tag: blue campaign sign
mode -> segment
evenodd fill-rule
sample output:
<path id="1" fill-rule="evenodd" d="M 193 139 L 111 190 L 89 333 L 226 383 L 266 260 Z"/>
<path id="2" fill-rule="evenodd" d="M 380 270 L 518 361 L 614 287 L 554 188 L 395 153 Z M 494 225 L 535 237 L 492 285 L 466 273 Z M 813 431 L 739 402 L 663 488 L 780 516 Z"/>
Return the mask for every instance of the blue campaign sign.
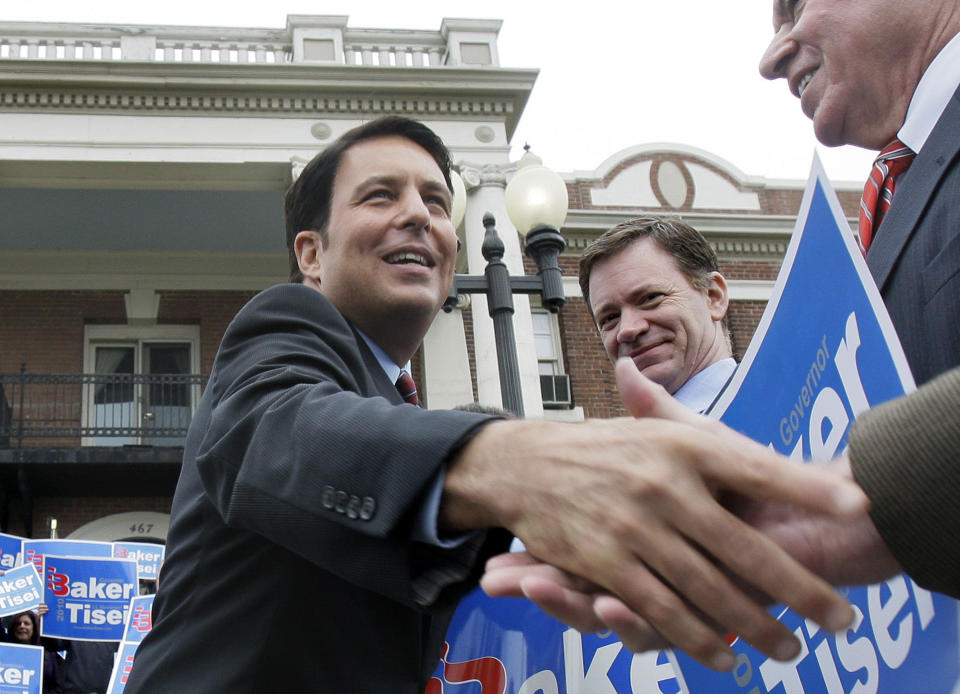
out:
<path id="1" fill-rule="evenodd" d="M 7 643 L 0 643 L 0 694 L 41 694 L 42 688 L 44 649 L 38 646 Z"/>
<path id="2" fill-rule="evenodd" d="M 6 571 L 22 564 L 22 546 L 23 538 L 8 534 L 0 533 L 0 570 Z"/>
<path id="3" fill-rule="evenodd" d="M 138 644 L 122 643 L 118 650 L 114 667 L 107 690 L 107 694 L 122 694 L 132 669 Z"/>
<path id="4" fill-rule="evenodd" d="M 152 627 L 151 611 L 154 599 L 153 595 L 133 597 L 131 603 L 123 639 L 118 652 L 107 690 L 107 694 L 122 694 L 133 665 L 136 651 L 140 643 Z"/>
<path id="5" fill-rule="evenodd" d="M 42 584 L 34 566 L 30 564 L 5 571 L 0 578 L 0 616 L 5 616 L 36 608 L 42 601 Z"/>
<path id="6" fill-rule="evenodd" d="M 140 580 L 156 580 L 158 576 L 160 567 L 163 561 L 165 549 L 165 545 L 137 542 L 114 542 L 113 547 L 113 557 L 137 560 Z"/>
<path id="7" fill-rule="evenodd" d="M 904 576 L 877 585 L 844 589 L 858 616 L 854 627 L 837 634 L 827 633 L 792 612 L 773 607 L 780 620 L 797 635 L 803 645 L 800 655 L 788 664 L 771 660 L 737 640 L 733 645 L 739 661 L 733 672 L 717 673 L 699 665 L 683 653 L 667 650 L 633 655 L 611 634 L 581 634 L 550 618 L 526 600 L 488 599 L 479 589 L 467 595 L 454 615 L 441 661 L 425 694 L 477 694 L 511 694 L 848 694 L 866 692 L 877 694 L 949 694 L 960 690 L 959 603 L 923 589 Z M 793 458 L 828 459 L 845 450 L 849 426 L 860 412 L 913 389 L 913 381 L 894 331 L 834 193 L 816 160 L 793 236 L 772 296 L 742 363 L 710 415 Z"/>
<path id="8" fill-rule="evenodd" d="M 789 456 L 807 460 L 828 460 L 845 448 L 849 425 L 859 412 L 915 389 L 907 362 L 860 251 L 852 238 L 836 197 L 817 164 L 805 194 L 798 220 L 776 287 L 738 371 L 711 413 L 735 429 Z"/>
<path id="9" fill-rule="evenodd" d="M 45 554 L 60 556 L 99 557 L 112 557 L 112 543 L 80 540 L 42 539 L 37 540 L 23 539 L 24 563 L 33 563 L 39 573 L 43 575 L 42 561 Z"/>
<path id="10" fill-rule="evenodd" d="M 137 566 L 133 560 L 106 558 L 64 557 L 44 555 L 44 600 L 50 611 L 42 618 L 41 635 L 50 637 L 77 640 L 118 641 L 122 640 L 131 598 L 138 594 Z"/>
<path id="11" fill-rule="evenodd" d="M 124 642 L 139 644 L 152 628 L 152 608 L 155 595 L 135 596 L 131 601 L 130 609 L 123 638 Z"/>

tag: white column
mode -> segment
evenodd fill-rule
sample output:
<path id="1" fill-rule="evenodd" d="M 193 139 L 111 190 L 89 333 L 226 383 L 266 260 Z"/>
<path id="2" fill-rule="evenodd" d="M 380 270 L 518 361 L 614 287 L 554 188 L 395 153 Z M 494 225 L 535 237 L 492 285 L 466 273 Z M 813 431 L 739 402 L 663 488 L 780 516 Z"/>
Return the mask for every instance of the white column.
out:
<path id="1" fill-rule="evenodd" d="M 460 309 L 455 309 L 450 313 L 439 312 L 423 341 L 424 383 L 421 387 L 426 395 L 425 406 L 431 409 L 447 409 L 474 402 L 462 313 Z"/>
<path id="2" fill-rule="evenodd" d="M 487 264 L 480 251 L 485 231 L 482 223 L 483 213 L 490 212 L 495 216 L 497 230 L 505 246 L 504 260 L 512 276 L 524 274 L 519 236 L 507 214 L 505 204 L 506 175 L 502 167 L 491 165 L 479 167 L 461 166 L 461 174 L 468 192 L 466 214 L 464 222 L 466 255 L 469 274 L 482 275 Z M 480 404 L 498 407 L 502 406 L 493 322 L 489 315 L 486 295 L 474 293 L 471 297 L 477 379 L 477 391 Z M 513 318 L 521 385 L 525 414 L 529 418 L 543 418 L 543 410 L 529 301 L 527 295 L 513 296 L 515 311 Z"/>

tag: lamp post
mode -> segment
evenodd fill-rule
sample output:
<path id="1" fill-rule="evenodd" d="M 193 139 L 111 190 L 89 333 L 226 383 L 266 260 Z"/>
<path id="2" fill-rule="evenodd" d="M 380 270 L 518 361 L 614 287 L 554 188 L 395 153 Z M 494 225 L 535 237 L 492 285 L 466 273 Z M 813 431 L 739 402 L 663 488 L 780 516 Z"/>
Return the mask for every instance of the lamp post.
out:
<path id="1" fill-rule="evenodd" d="M 559 256 L 566 244 L 559 230 L 566 217 L 568 201 L 566 187 L 560 176 L 542 165 L 542 161 L 528 150 L 518 163 L 518 170 L 506 188 L 505 198 L 508 215 L 522 237 L 526 238 L 525 253 L 537 263 L 537 276 L 511 276 L 503 258 L 505 248 L 502 240 L 497 233 L 493 214 L 487 211 L 483 218 L 485 233 L 481 251 L 487 263 L 484 275 L 456 275 L 443 309 L 448 312 L 456 306 L 458 294 L 485 293 L 487 298 L 489 315 L 493 318 L 502 406 L 522 417 L 524 412 L 513 322 L 513 294 L 540 294 L 544 307 L 556 314 L 564 302 Z M 453 188 L 464 185 L 457 175 Z"/>

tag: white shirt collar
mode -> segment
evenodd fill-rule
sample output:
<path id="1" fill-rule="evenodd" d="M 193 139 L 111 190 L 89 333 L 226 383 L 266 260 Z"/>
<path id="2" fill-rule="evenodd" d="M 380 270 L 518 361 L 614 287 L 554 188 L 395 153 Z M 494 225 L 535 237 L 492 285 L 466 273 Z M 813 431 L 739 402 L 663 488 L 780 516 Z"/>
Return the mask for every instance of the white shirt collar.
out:
<path id="1" fill-rule="evenodd" d="M 956 34 L 941 50 L 925 71 L 912 97 L 904 123 L 898 133 L 898 139 L 915 152 L 920 151 L 956 90 L 960 82 L 960 34 Z"/>
<path id="2" fill-rule="evenodd" d="M 368 336 L 358 328 L 354 326 L 369 348 L 376 358 L 380 366 L 387 376 L 391 383 L 395 383 L 400 375 L 401 371 L 405 370 L 410 374 L 410 363 L 409 361 L 402 367 L 398 365 Z"/>
<path id="3" fill-rule="evenodd" d="M 726 384 L 736 368 L 737 364 L 733 357 L 728 357 L 710 365 L 695 374 L 673 394 L 674 399 L 695 412 L 702 413 L 709 407 Z"/>

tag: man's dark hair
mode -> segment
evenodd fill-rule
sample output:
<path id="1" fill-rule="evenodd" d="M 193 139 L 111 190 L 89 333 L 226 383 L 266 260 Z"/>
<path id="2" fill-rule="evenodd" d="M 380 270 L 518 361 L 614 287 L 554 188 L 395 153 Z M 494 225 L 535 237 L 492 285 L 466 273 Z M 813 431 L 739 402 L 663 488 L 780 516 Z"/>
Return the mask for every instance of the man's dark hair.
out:
<path id="1" fill-rule="evenodd" d="M 286 241 L 289 257 L 291 282 L 303 282 L 303 276 L 299 269 L 294 247 L 295 238 L 300 231 L 310 230 L 319 232 L 324 248 L 328 242 L 328 225 L 335 178 L 344 153 L 351 147 L 363 141 L 382 137 L 397 136 L 405 138 L 420 146 L 435 160 L 443 175 L 448 189 L 453 190 L 450 178 L 451 159 L 449 151 L 438 136 L 428 127 L 417 121 L 398 116 L 385 116 L 349 130 L 312 159 L 286 193 L 284 206 L 285 212 Z"/>
<path id="2" fill-rule="evenodd" d="M 649 237 L 673 258 L 682 273 L 695 288 L 705 290 L 709 287 L 711 274 L 719 271 L 718 259 L 715 252 L 703 235 L 678 218 L 668 217 L 645 216 L 623 222 L 608 230 L 586 248 L 579 260 L 579 283 L 588 308 L 593 316 L 589 292 L 590 275 L 596 263 L 621 253 L 638 240 Z"/>

